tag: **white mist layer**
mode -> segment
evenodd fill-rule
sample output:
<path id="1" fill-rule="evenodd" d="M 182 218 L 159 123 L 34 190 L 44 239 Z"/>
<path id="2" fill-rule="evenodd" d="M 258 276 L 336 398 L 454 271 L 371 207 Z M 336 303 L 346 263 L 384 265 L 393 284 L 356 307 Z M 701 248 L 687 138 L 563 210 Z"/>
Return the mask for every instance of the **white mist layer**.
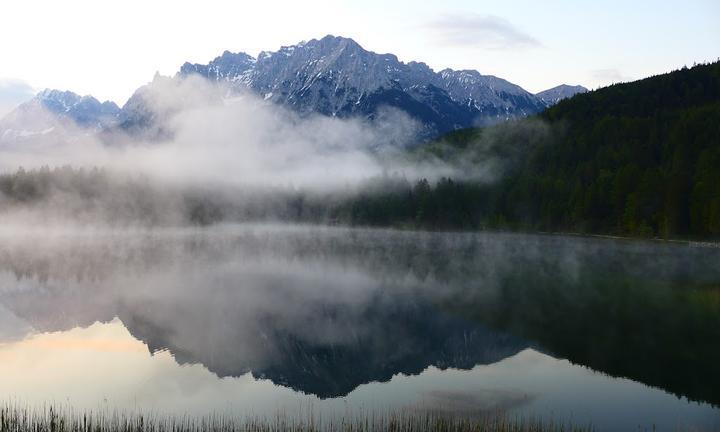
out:
<path id="1" fill-rule="evenodd" d="M 436 161 L 410 164 L 402 155 L 406 146 L 416 141 L 421 125 L 402 111 L 388 108 L 379 113 L 372 122 L 364 118 L 343 119 L 318 115 L 303 117 L 251 94 L 234 95 L 231 99 L 227 89 L 197 77 L 181 79 L 159 78 L 143 89 L 142 96 L 153 115 L 155 131 L 162 131 L 163 138 L 145 139 L 119 132 L 95 134 L 90 131 L 83 131 L 49 113 L 40 111 L 26 118 L 23 127 L 32 137 L 19 145 L 0 145 L 0 171 L 9 172 L 21 167 L 31 169 L 46 166 L 102 167 L 112 171 L 145 175 L 162 180 L 194 183 L 218 183 L 247 186 L 295 187 L 317 189 L 333 189 L 346 187 L 360 181 L 385 174 L 401 175 L 411 180 L 422 178 L 433 179 L 457 173 L 451 166 Z M 55 133 L 31 134 L 33 130 L 48 130 L 49 124 Z"/>

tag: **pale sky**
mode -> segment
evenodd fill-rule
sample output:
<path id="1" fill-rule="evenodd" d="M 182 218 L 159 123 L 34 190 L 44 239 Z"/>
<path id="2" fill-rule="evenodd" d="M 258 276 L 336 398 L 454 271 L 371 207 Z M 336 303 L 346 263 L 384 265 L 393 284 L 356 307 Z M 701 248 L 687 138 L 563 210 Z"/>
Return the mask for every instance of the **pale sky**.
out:
<path id="1" fill-rule="evenodd" d="M 433 68 L 471 69 L 505 78 L 534 93 L 562 83 L 581 84 L 591 88 L 666 72 L 695 62 L 714 61 L 720 57 L 720 0 L 651 1 L 507 0 L 450 0 L 430 2 L 377 0 L 235 1 L 213 0 L 200 1 L 4 0 L 0 7 L 0 110 L 18 98 L 18 79 L 34 89 L 59 88 L 114 101 L 122 105 L 137 87 L 151 80 L 155 72 L 173 76 L 184 61 L 206 63 L 226 50 L 254 55 L 328 34 L 350 37 L 371 51 L 395 53 L 402 61 L 423 61 Z"/>

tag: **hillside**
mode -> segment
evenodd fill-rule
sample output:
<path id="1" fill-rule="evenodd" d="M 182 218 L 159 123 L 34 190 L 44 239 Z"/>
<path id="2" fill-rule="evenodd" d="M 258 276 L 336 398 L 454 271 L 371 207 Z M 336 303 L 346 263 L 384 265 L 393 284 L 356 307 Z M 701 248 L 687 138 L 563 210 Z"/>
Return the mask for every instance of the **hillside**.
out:
<path id="1" fill-rule="evenodd" d="M 720 63 L 716 62 L 624 84 L 620 84 L 565 100 L 539 115 L 555 129 L 564 129 L 550 145 L 537 148 L 530 154 L 517 175 L 506 182 L 502 211 L 509 220 L 531 224 L 543 229 L 662 236 L 720 236 L 720 94 Z"/>
<path id="2" fill-rule="evenodd" d="M 681 70 L 631 83 L 619 84 L 566 99 L 535 117 L 490 128 L 456 131 L 422 149 L 424 153 L 447 160 L 464 160 L 479 154 L 503 159 L 508 167 L 502 180 L 493 184 L 445 179 L 434 185 L 424 181 L 393 197 L 365 196 L 354 205 L 354 220 L 359 223 L 381 224 L 399 220 L 418 226 L 469 229 L 485 227 L 642 236 L 720 238 L 720 79 L 720 62 Z"/>

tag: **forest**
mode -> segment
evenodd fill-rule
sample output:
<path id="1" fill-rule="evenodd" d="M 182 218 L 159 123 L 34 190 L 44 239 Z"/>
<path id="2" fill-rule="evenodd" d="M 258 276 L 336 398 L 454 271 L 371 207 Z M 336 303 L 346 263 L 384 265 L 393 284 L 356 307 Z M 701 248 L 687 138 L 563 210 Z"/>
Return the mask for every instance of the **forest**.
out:
<path id="1" fill-rule="evenodd" d="M 495 228 L 673 238 L 720 238 L 720 62 L 684 69 L 634 82 L 614 85 L 565 100 L 536 117 L 521 122 L 543 120 L 551 130 L 549 138 L 529 147 L 527 152 L 516 157 L 511 168 L 500 181 L 490 184 L 442 179 L 433 184 L 422 180 L 410 187 L 381 194 L 357 196 L 346 210 L 353 223 L 380 225 L 400 222 L 428 228 Z M 490 132 L 491 128 L 463 130 L 451 134 L 429 148 L 453 148 L 465 150 Z"/>

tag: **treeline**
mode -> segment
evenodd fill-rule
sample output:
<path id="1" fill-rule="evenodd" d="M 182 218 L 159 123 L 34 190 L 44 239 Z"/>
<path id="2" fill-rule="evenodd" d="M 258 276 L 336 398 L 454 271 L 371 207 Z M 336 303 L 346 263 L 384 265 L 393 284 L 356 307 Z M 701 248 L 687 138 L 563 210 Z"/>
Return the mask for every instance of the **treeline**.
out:
<path id="1" fill-rule="evenodd" d="M 47 167 L 27 171 L 21 167 L 15 173 L 7 173 L 0 175 L 0 212 L 16 216 L 22 221 L 38 223 L 49 222 L 55 219 L 62 221 L 71 220 L 79 222 L 111 222 L 160 224 L 169 223 L 179 214 L 176 210 L 181 203 L 177 194 L 170 190 L 162 190 L 152 182 L 141 176 L 118 177 L 110 175 L 104 170 L 96 168 L 88 169 L 65 166 L 51 169 Z"/>
<path id="2" fill-rule="evenodd" d="M 557 128 L 566 129 L 551 145 L 535 148 L 518 173 L 503 184 L 502 214 L 508 219 L 543 229 L 666 237 L 689 236 L 720 236 L 720 62 L 682 70 L 632 83 L 616 85 L 567 100 L 540 115 Z"/>
<path id="3" fill-rule="evenodd" d="M 12 173 L 0 174 L 0 213 L 7 217 L 4 221 L 14 221 L 39 223 L 48 222 L 64 223 L 69 222 L 97 224 L 163 226 L 192 224 L 205 225 L 231 219 L 240 220 L 269 218 L 273 214 L 280 218 L 289 218 L 292 213 L 290 206 L 293 200 L 278 193 L 254 193 L 229 190 L 211 185 L 184 185 L 162 182 L 144 175 L 120 174 L 97 168 L 86 169 L 65 166 L 51 169 L 47 167 L 25 171 L 23 167 Z"/>
<path id="4" fill-rule="evenodd" d="M 527 154 L 515 159 L 514 166 L 501 181 L 490 186 L 444 179 L 432 185 L 422 181 L 400 193 L 386 193 L 375 197 L 361 196 L 353 203 L 352 221 L 369 224 L 410 223 L 425 227 L 456 228 L 500 227 L 514 229 L 614 234 L 655 237 L 720 237 L 720 62 L 682 70 L 632 83 L 615 85 L 566 100 L 538 116 L 549 126 L 548 139 L 528 148 Z M 457 131 L 429 148 L 440 148 L 445 156 L 452 147 L 463 155 L 486 135 L 493 133 L 492 129 Z"/>
<path id="5" fill-rule="evenodd" d="M 16 172 L 0 174 L 0 212 L 3 222 L 38 223 L 71 223 L 107 225 L 178 226 L 183 225 L 206 225 L 222 222 L 247 222 L 270 221 L 326 223 L 352 223 L 351 215 L 342 211 L 352 194 L 349 190 L 341 193 L 316 193 L 285 187 L 246 187 L 217 184 L 187 184 L 163 181 L 145 175 L 114 172 L 99 168 L 80 168 L 64 166 L 55 168 L 44 167 L 30 170 L 19 168 Z"/>
<path id="6" fill-rule="evenodd" d="M 505 222 L 494 217 L 493 203 L 497 201 L 496 192 L 493 188 L 481 183 L 467 182 L 457 182 L 445 177 L 432 184 L 425 179 L 412 183 L 404 179 L 384 177 L 374 180 L 360 189 L 358 193 L 334 204 L 328 211 L 328 220 L 354 225 L 375 226 L 391 226 L 401 228 L 468 230 L 504 227 Z"/>

